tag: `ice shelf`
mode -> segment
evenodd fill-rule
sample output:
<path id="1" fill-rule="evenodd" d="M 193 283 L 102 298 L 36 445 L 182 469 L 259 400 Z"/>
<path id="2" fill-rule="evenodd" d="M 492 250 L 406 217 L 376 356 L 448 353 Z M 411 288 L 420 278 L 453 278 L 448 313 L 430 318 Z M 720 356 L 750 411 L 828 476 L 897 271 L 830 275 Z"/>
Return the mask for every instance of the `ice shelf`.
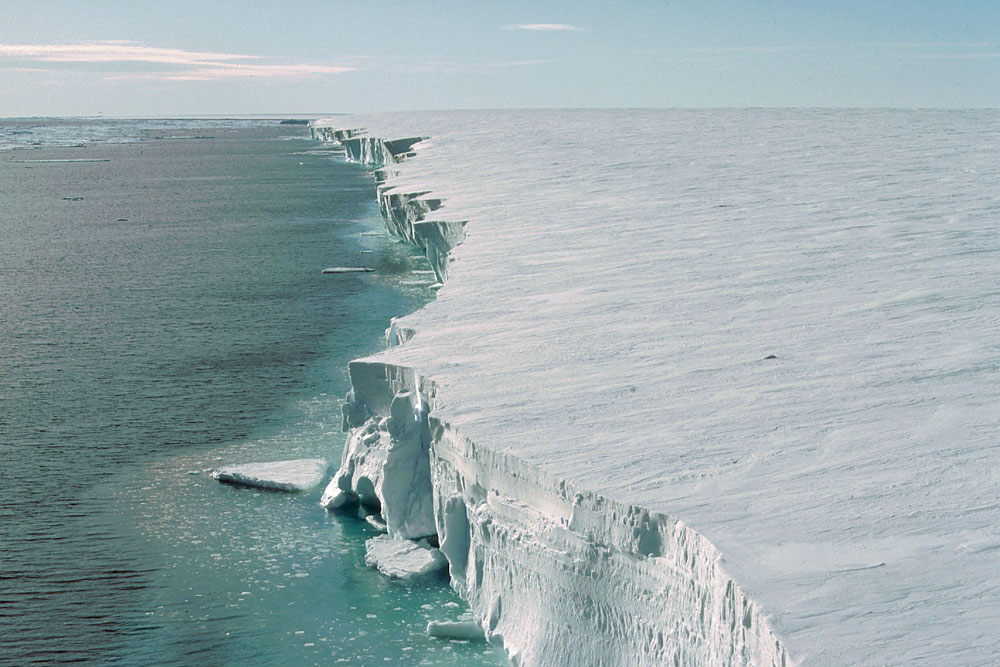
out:
<path id="1" fill-rule="evenodd" d="M 997 219 L 1000 214 L 1000 117 L 995 112 L 731 110 L 727 111 L 523 111 L 422 113 L 340 117 L 313 125 L 314 137 L 341 142 L 349 158 L 376 168 L 377 196 L 389 232 L 424 250 L 442 286 L 434 302 L 389 326 L 388 350 L 350 364 L 352 388 L 343 411 L 349 446 L 324 499 L 332 506 L 354 497 L 377 503 L 393 539 L 437 534 L 454 589 L 466 599 L 489 641 L 502 643 L 513 665 L 988 664 L 1000 649 L 1000 466 L 1000 369 Z"/>
<path id="2" fill-rule="evenodd" d="M 309 491 L 322 483 L 329 467 L 326 459 L 300 459 L 294 460 L 224 466 L 212 472 L 213 478 L 222 482 L 268 489 L 295 492 Z"/>

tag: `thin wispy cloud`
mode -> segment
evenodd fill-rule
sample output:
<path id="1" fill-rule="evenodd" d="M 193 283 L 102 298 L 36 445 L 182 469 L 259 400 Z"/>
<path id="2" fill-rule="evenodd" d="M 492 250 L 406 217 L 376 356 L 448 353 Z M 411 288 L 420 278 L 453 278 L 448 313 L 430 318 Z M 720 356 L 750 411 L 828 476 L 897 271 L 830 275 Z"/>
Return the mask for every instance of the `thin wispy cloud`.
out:
<path id="1" fill-rule="evenodd" d="M 137 62 L 188 65 L 195 65 L 223 61 L 259 59 L 261 56 L 213 52 L 191 51 L 180 49 L 155 47 L 124 41 L 107 41 L 79 44 L 40 44 L 36 45 L 0 44 L 0 56 L 28 59 L 41 62 Z"/>
<path id="2" fill-rule="evenodd" d="M 293 79 L 302 79 L 324 74 L 337 74 L 354 70 L 347 67 L 313 65 L 305 64 L 281 65 L 233 64 L 219 64 L 214 66 L 171 72 L 121 74 L 105 76 L 104 80 L 150 80 L 173 81 L 204 81 L 246 77 Z"/>
<path id="3" fill-rule="evenodd" d="M 485 69 L 495 69 L 512 68 L 527 67 L 545 64 L 550 61 L 538 59 L 526 59 L 528 60 L 505 61 L 488 63 L 484 63 L 479 66 Z"/>
<path id="4" fill-rule="evenodd" d="M 563 31 L 576 32 L 583 31 L 584 28 L 568 24 L 559 24 L 537 23 L 535 24 L 517 24 L 505 26 L 505 30 L 540 31 Z"/>
<path id="5" fill-rule="evenodd" d="M 905 57 L 917 59 L 944 60 L 981 59 L 993 59 L 1000 58 L 1000 51 L 995 52 L 959 53 L 916 54 L 911 54 L 899 57 Z"/>
<path id="6" fill-rule="evenodd" d="M 896 58 L 932 59 L 958 59 L 993 58 L 1000 57 L 1000 51 L 982 51 L 986 47 L 991 47 L 989 43 L 905 42 L 872 42 L 870 43 L 812 44 L 745 45 L 688 49 L 687 53 L 703 56 L 734 56 L 764 54 L 825 54 L 838 57 L 848 57 L 852 56 L 869 58 L 878 56 Z M 660 50 L 649 53 L 676 54 Z M 976 49 L 965 52 L 957 51 L 961 49 Z"/>
<path id="7" fill-rule="evenodd" d="M 742 46 L 738 46 L 690 49 L 688 52 L 698 54 L 716 54 L 720 55 L 733 54 L 761 54 L 784 53 L 803 51 L 821 50 L 829 47 L 813 45 L 769 45 L 763 46 L 746 45 Z"/>
<path id="8" fill-rule="evenodd" d="M 872 46 L 879 46 L 901 48 L 980 48 L 992 46 L 988 43 L 980 42 L 965 43 L 957 42 L 953 43 L 945 42 L 881 42 L 879 43 L 873 43 Z"/>
<path id="9" fill-rule="evenodd" d="M 367 69 L 378 71 L 382 70 L 389 73 L 418 74 L 449 74 L 479 72 L 506 69 L 531 67 L 545 64 L 551 61 L 540 59 L 528 59 L 481 62 L 468 62 L 460 63 L 452 61 L 438 60 L 424 60 L 381 58 L 368 63 Z"/>
<path id="10" fill-rule="evenodd" d="M 941 60 L 986 59 L 1000 58 L 1000 49 L 996 49 L 994 44 L 979 42 L 957 43 L 942 42 L 923 43 L 888 42 L 875 45 L 899 51 L 893 57 L 900 58 Z M 994 47 L 995 50 L 983 51 Z M 970 49 L 962 52 L 961 49 Z"/>
<path id="11" fill-rule="evenodd" d="M 151 46 L 124 40 L 110 40 L 77 44 L 0 44 L 0 59 L 11 59 L 17 61 L 29 61 L 36 68 L 46 63 L 57 64 L 75 64 L 117 63 L 121 65 L 121 72 L 102 77 L 109 80 L 205 81 L 245 77 L 299 79 L 353 71 L 356 67 L 321 64 L 270 64 L 259 62 L 268 59 L 259 55 L 190 50 Z M 155 69 L 144 69 L 142 65 L 156 65 Z M 4 69 L 23 70 L 23 66 Z M 165 64 L 176 69 L 162 69 Z"/>

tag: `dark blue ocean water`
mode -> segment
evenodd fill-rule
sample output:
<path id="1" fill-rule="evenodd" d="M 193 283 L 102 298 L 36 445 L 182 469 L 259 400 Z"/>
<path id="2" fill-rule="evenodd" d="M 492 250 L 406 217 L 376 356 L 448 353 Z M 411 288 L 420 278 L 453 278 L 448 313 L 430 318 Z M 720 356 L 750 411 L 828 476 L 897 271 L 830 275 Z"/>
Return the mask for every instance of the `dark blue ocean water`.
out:
<path id="1" fill-rule="evenodd" d="M 382 234 L 370 175 L 307 138 L 307 129 L 262 121 L 32 121 L 4 122 L 0 135 L 37 148 L 0 151 L 0 660 L 11 665 L 73 661 L 134 664 L 498 664 L 500 655 L 484 645 L 430 640 L 422 634 L 427 620 L 456 618 L 464 608 L 442 580 L 409 587 L 389 581 L 363 565 L 364 540 L 374 534 L 363 522 L 327 515 L 317 504 L 319 494 L 287 495 L 219 485 L 205 473 L 221 463 L 324 456 L 336 464 L 345 438 L 340 431 L 340 398 L 347 391 L 346 362 L 376 349 L 389 317 L 411 311 L 430 298 L 420 256 Z M 322 267 L 361 264 L 377 267 L 374 274 L 323 275 Z"/>

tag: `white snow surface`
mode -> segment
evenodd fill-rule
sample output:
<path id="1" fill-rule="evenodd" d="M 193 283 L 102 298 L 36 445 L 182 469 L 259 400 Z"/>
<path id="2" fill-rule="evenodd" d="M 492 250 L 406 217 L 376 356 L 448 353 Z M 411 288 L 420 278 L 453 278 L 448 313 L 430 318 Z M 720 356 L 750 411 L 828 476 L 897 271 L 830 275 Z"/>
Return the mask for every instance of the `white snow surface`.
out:
<path id="1" fill-rule="evenodd" d="M 429 400 L 435 519 L 456 588 L 469 600 L 492 641 L 502 639 L 513 661 L 525 664 L 624 663 L 629 650 L 660 657 L 663 643 L 683 634 L 678 662 L 753 662 L 775 637 L 782 646 L 769 660 L 808 664 L 985 664 L 1000 652 L 1000 239 L 1000 113 L 993 111 L 718 110 L 610 111 L 411 112 L 330 119 L 324 124 L 383 138 L 430 137 L 384 174 L 383 190 L 443 201 L 425 220 L 464 227 L 464 241 L 449 250 L 446 281 L 433 303 L 393 324 L 397 345 L 351 366 L 355 402 L 384 420 L 392 394 L 381 400 L 358 379 L 380 367 L 391 384 Z M 588 557 L 645 578 L 661 562 L 691 566 L 692 599 L 666 611 L 683 615 L 734 590 L 697 573 L 726 574 L 746 597 L 744 626 L 763 633 L 752 649 L 718 658 L 715 630 L 688 621 L 668 632 L 636 634 L 599 604 L 590 634 L 622 637 L 626 647 L 563 647 L 555 627 L 580 607 L 565 604 L 574 593 L 544 578 L 562 576 L 587 558 L 551 567 L 581 543 Z M 658 548 L 601 552 L 600 534 L 615 536 L 622 508 L 661 516 Z M 518 569 L 530 566 L 538 590 L 518 594 Z M 511 565 L 489 551 L 518 542 Z M 632 584 L 619 580 L 620 598 L 629 598 Z M 406 368 L 420 374 L 407 388 Z"/>
<path id="2" fill-rule="evenodd" d="M 294 492 L 302 492 L 310 490 L 322 483 L 329 466 L 325 459 L 304 459 L 224 466 L 212 472 L 211 477 L 220 481 L 261 488 Z"/>

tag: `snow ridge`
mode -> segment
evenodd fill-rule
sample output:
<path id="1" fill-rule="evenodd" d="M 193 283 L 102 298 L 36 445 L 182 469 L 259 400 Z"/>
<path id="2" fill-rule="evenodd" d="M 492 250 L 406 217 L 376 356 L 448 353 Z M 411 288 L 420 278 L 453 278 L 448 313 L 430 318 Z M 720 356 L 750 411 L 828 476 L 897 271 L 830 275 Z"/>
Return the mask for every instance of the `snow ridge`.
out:
<path id="1" fill-rule="evenodd" d="M 724 570 L 720 552 L 704 537 L 673 517 L 612 500 L 559 479 L 514 456 L 478 445 L 434 415 L 435 383 L 408 366 L 363 359 L 348 365 L 352 387 L 344 407 L 344 428 L 349 434 L 340 468 L 323 497 L 324 506 L 334 507 L 356 500 L 379 507 L 391 537 L 413 539 L 436 536 L 448 562 L 451 585 L 469 603 L 488 640 L 503 645 L 513 665 L 786 665 L 792 662 L 761 611 Z M 465 222 L 427 219 L 445 203 L 428 191 L 404 191 L 392 184 L 399 162 L 418 153 L 420 137 L 386 141 L 357 130 L 312 125 L 313 137 L 342 144 L 348 159 L 376 169 L 378 203 L 389 232 L 424 250 L 440 282 L 447 280 L 451 251 L 465 239 Z M 393 321 L 386 333 L 389 345 L 405 345 L 418 333 Z"/>

